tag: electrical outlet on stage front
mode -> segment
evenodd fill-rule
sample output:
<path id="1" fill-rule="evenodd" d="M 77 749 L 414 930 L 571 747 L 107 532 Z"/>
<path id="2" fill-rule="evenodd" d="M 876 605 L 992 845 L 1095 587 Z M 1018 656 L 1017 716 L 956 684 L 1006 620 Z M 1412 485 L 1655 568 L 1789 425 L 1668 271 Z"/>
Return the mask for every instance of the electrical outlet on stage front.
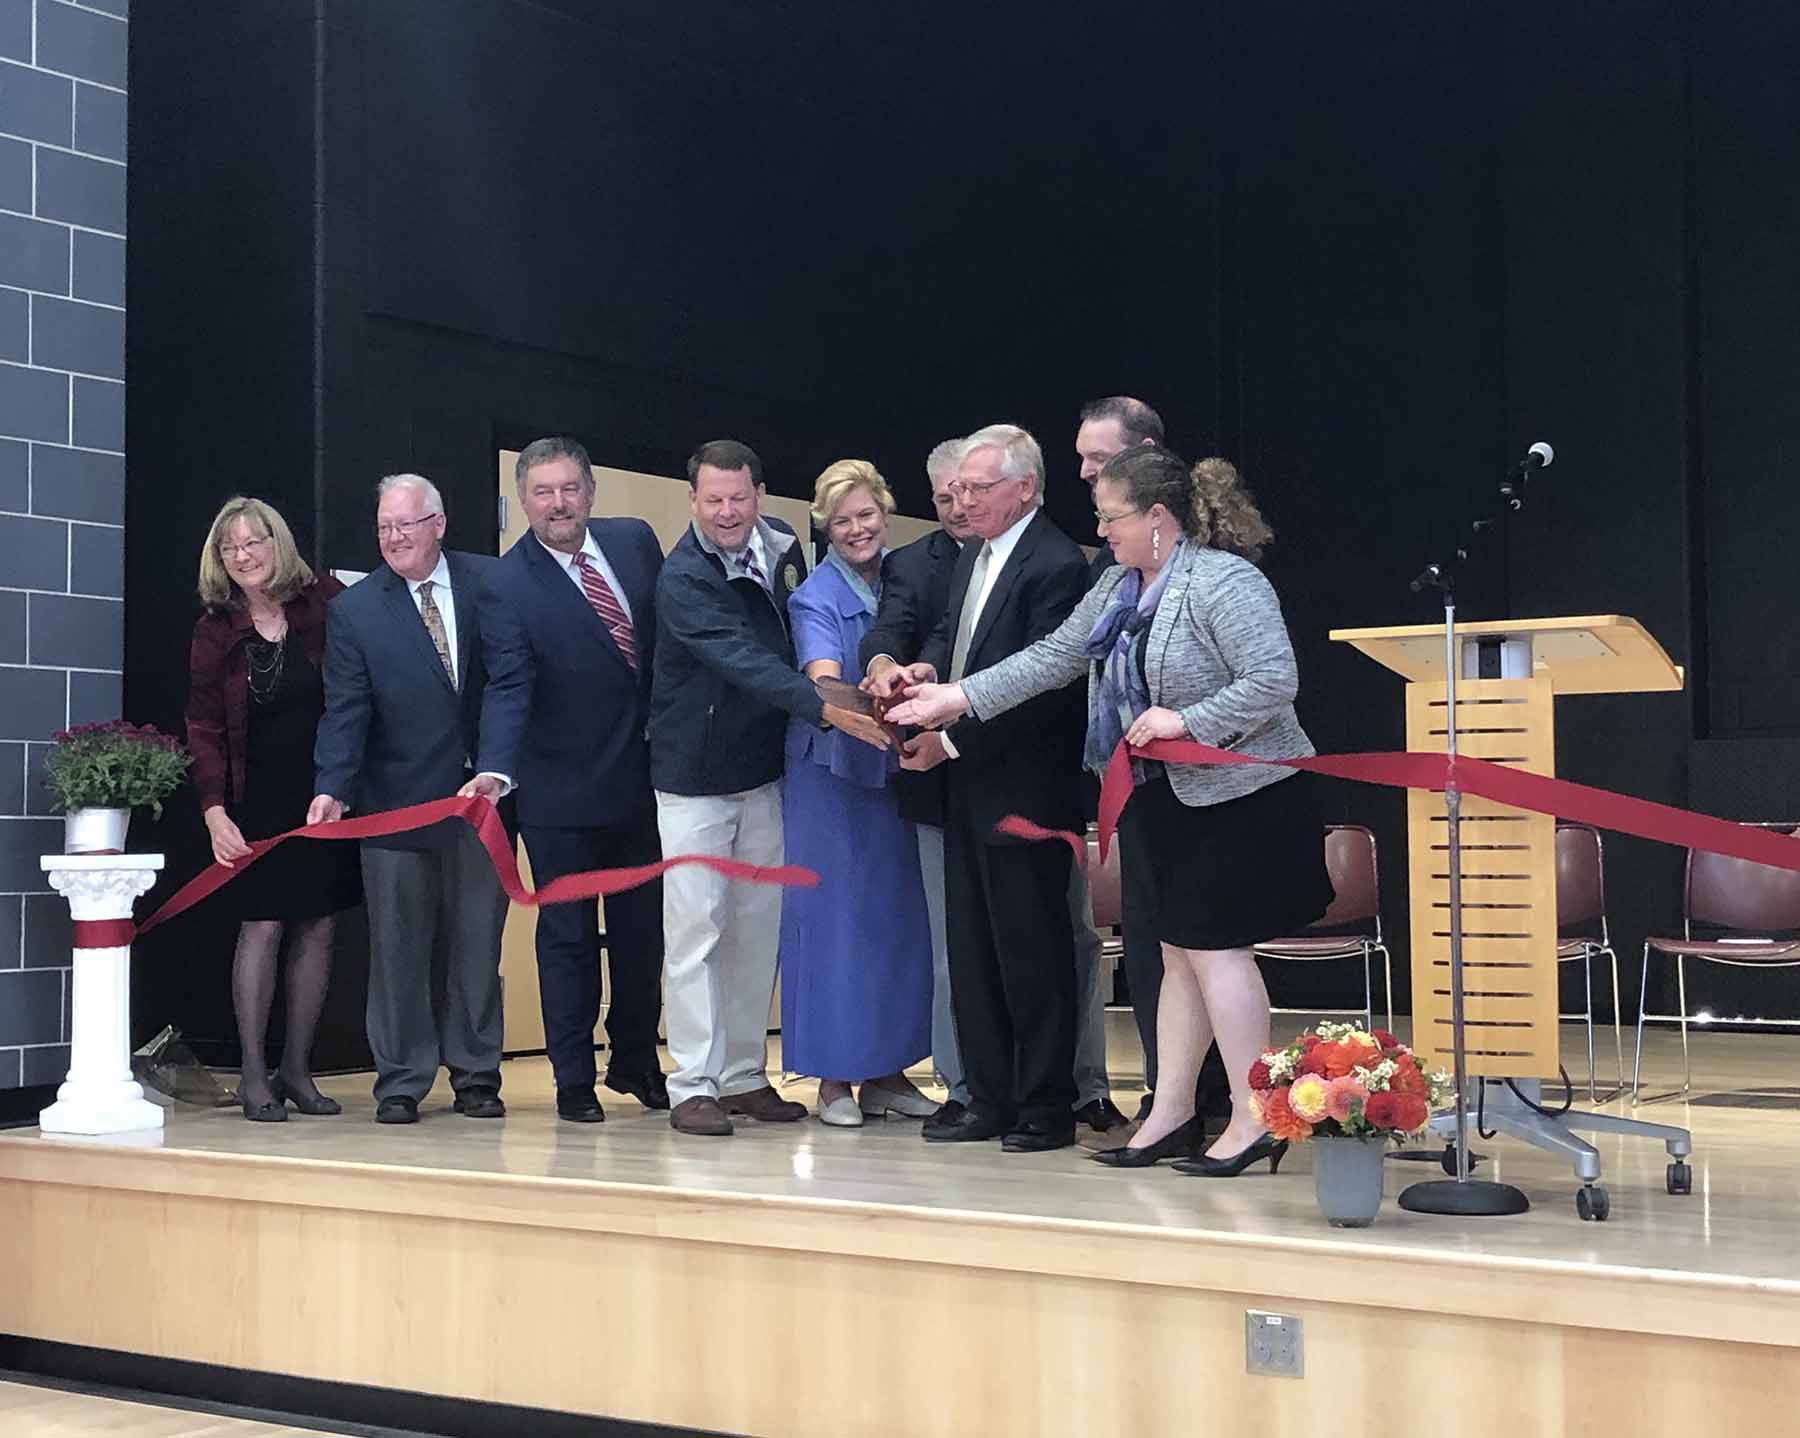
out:
<path id="1" fill-rule="evenodd" d="M 1304 1377 L 1303 1322 L 1295 1316 L 1249 1309 L 1246 1313 L 1246 1370 L 1251 1374 L 1296 1377 Z"/>

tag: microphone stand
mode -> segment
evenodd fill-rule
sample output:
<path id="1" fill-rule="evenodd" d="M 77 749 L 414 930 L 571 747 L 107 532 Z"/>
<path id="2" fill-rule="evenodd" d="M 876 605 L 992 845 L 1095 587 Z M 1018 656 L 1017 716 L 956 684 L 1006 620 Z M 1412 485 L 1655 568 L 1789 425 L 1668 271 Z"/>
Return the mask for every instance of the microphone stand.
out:
<path id="1" fill-rule="evenodd" d="M 1459 657 L 1455 629 L 1455 578 L 1452 566 L 1432 562 L 1411 583 L 1413 592 L 1435 587 L 1442 596 L 1445 628 L 1446 687 L 1446 749 L 1451 765 L 1444 791 L 1448 864 L 1450 976 L 1455 1098 L 1455 1179 L 1417 1182 L 1401 1192 L 1399 1204 L 1410 1211 L 1454 1215 L 1499 1215 L 1528 1211 L 1529 1201 L 1520 1189 L 1500 1182 L 1472 1178 L 1468 1133 L 1461 863 L 1460 820 L 1461 796 L 1453 773 L 1457 747 L 1457 684 Z M 1472 528 L 1477 534 L 1492 524 L 1493 520 L 1477 520 Z M 1458 561 L 1467 559 L 1467 550 L 1459 547 L 1455 554 Z M 1504 488 L 1503 492 L 1516 508 L 1519 501 Z"/>

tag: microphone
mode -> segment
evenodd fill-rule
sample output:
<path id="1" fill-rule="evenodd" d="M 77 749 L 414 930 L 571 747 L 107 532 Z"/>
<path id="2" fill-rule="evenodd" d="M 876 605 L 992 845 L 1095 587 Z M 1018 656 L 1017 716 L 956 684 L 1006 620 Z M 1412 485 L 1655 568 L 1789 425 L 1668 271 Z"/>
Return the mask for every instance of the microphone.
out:
<path id="1" fill-rule="evenodd" d="M 1530 475 L 1535 471 L 1549 467 L 1554 461 L 1554 449 L 1548 442 L 1538 441 L 1530 446 L 1526 455 L 1511 468 L 1500 487 L 1500 493 L 1514 511 L 1521 507 L 1523 490 Z"/>

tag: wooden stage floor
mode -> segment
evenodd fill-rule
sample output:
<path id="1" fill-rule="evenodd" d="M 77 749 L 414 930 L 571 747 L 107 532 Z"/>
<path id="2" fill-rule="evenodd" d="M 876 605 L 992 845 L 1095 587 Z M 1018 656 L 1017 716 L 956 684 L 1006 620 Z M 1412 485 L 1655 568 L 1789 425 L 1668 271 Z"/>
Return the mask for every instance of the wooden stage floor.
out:
<path id="1" fill-rule="evenodd" d="M 1458 1382 L 1480 1398 L 1464 1433 L 1597 1433 L 1626 1415 L 1639 1432 L 1724 1432 L 1724 1421 L 1763 1422 L 1800 1375 L 1800 1038 L 1697 1034 L 1693 1098 L 1641 1104 L 1640 1115 L 1693 1128 L 1693 1195 L 1666 1195 L 1661 1144 L 1599 1135 L 1611 1221 L 1579 1222 L 1569 1164 L 1505 1138 L 1479 1142 L 1483 1173 L 1521 1186 L 1534 1206 L 1523 1216 L 1465 1221 L 1404 1213 L 1393 1197 L 1435 1166 L 1390 1161 L 1384 1212 L 1370 1230 L 1331 1230 L 1316 1211 L 1304 1145 L 1272 1179 L 1263 1169 L 1230 1182 L 1102 1168 L 1079 1149 L 1041 1156 L 921 1142 L 917 1123 L 745 1125 L 728 1141 L 682 1137 L 631 1101 L 603 1091 L 604 1126 L 559 1123 L 544 1060 L 506 1065 L 504 1123 L 461 1119 L 441 1084 L 413 1128 L 375 1125 L 365 1075 L 327 1080 L 346 1115 L 252 1126 L 230 1111 L 173 1110 L 159 1147 L 0 1134 L 0 1223 L 31 1238 L 0 1257 L 0 1331 L 110 1348 L 737 1433 L 1186 1432 L 1200 1404 L 1222 1435 L 1299 1417 L 1357 1433 L 1347 1400 Z M 1299 1382 L 1244 1375 L 1242 1314 L 1268 1306 L 1306 1318 L 1307 1377 Z M 251 1294 L 255 1321 L 216 1331 L 198 1315 L 213 1284 Z M 508 1336 L 465 1366 L 416 1360 L 499 1324 Z M 184 1265 L 196 1315 L 184 1323 L 147 1285 Z M 1680 1069 L 1673 1035 L 1654 1035 L 1645 1073 L 1665 1093 Z M 1115 1063 L 1116 1096 L 1129 1113 L 1139 1093 Z M 731 1355 L 696 1372 L 692 1359 L 708 1351 Z"/>

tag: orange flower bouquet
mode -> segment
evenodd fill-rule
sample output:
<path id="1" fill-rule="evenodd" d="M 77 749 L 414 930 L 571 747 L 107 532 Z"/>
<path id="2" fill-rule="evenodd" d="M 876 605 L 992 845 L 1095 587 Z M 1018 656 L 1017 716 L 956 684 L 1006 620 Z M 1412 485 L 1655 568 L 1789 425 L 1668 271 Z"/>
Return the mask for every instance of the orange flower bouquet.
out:
<path id="1" fill-rule="evenodd" d="M 1354 1024 L 1326 1022 L 1300 1035 L 1283 1048 L 1265 1052 L 1249 1071 L 1256 1114 L 1276 1139 L 1391 1137 L 1397 1141 L 1424 1128 L 1434 1107 L 1447 1101 L 1451 1083 L 1444 1072 L 1427 1072 L 1410 1049 L 1386 1030 L 1364 1031 Z"/>

